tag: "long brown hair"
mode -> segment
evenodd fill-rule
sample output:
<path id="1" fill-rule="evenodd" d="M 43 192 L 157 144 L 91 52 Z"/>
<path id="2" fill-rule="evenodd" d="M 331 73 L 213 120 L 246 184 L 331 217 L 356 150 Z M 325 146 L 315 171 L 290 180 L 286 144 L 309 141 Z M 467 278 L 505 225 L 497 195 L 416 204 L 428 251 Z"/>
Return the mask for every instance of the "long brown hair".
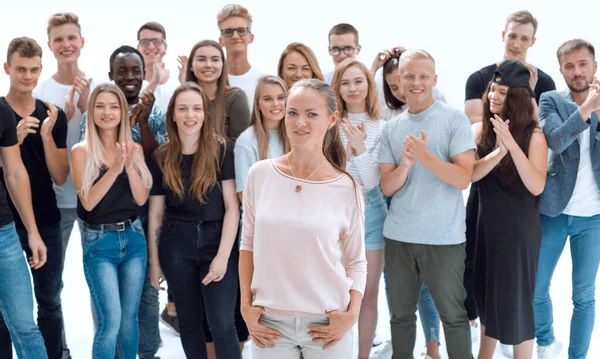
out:
<path id="1" fill-rule="evenodd" d="M 526 87 L 509 87 L 505 100 L 502 112 L 499 116 L 504 120 L 510 120 L 509 127 L 510 132 L 518 145 L 526 155 L 528 155 L 529 145 L 532 136 L 536 128 L 540 128 L 534 116 L 534 110 L 530 93 Z M 490 102 L 487 95 L 490 91 L 493 80 L 489 84 L 482 98 L 483 106 L 483 117 L 481 134 L 477 144 L 478 157 L 482 158 L 491 152 L 496 148 L 496 134 L 493 129 L 493 126 L 490 120 L 493 116 L 490 110 Z M 509 184 L 518 178 L 518 172 L 510 154 L 507 154 L 493 170 L 503 184 Z"/>
<path id="2" fill-rule="evenodd" d="M 340 90 L 343 74 L 351 67 L 356 67 L 362 71 L 366 79 L 368 87 L 368 91 L 366 99 L 366 112 L 371 119 L 382 119 L 383 117 L 381 110 L 381 106 L 377 96 L 377 87 L 371 73 L 364 64 L 354 59 L 346 59 L 337 65 L 332 79 L 331 86 L 336 95 L 340 117 L 347 117 L 348 111 L 346 103 L 341 96 Z"/>
<path id="3" fill-rule="evenodd" d="M 261 89 L 266 85 L 279 85 L 281 88 L 286 98 L 287 98 L 288 90 L 286 83 L 279 77 L 270 75 L 260 76 L 255 92 L 253 106 L 250 121 L 250 126 L 254 126 L 254 130 L 258 145 L 259 160 L 263 160 L 269 158 L 268 147 L 269 149 L 269 138 L 264 128 L 262 116 L 259 109 L 259 102 Z M 279 127 L 279 140 L 285 154 L 290 151 L 290 145 L 289 140 L 286 134 L 285 120 L 281 119 Z M 282 111 L 282 117 L 285 117 L 285 105 Z"/>
<path id="4" fill-rule="evenodd" d="M 192 49 L 188 58 L 185 80 L 187 82 L 193 82 L 201 86 L 193 71 L 193 63 L 196 50 L 202 47 L 211 46 L 219 50 L 222 63 L 222 71 L 217 83 L 217 91 L 215 99 L 215 109 L 214 124 L 216 133 L 225 138 L 227 137 L 225 133 L 226 107 L 226 94 L 230 89 L 228 79 L 228 67 L 222 47 L 215 41 L 210 40 L 204 40 L 195 44 Z M 207 105 L 210 112 L 210 100 Z"/>
<path id="5" fill-rule="evenodd" d="M 293 52 L 297 52 L 303 55 L 307 61 L 313 75 L 312 79 L 317 79 L 323 81 L 324 77 L 319 65 L 317 58 L 313 51 L 307 46 L 302 43 L 297 42 L 293 42 L 288 45 L 284 50 L 281 55 L 278 64 L 278 76 L 283 79 L 283 66 L 284 60 L 286 56 Z"/>
<path id="6" fill-rule="evenodd" d="M 163 174 L 164 182 L 181 200 L 185 194 L 181 173 L 181 165 L 183 158 L 181 139 L 179 137 L 177 125 L 174 118 L 175 106 L 177 98 L 180 94 L 190 91 L 197 92 L 202 97 L 204 118 L 197 144 L 197 148 L 194 154 L 189 193 L 194 195 L 202 204 L 206 203 L 205 195 L 211 190 L 213 186 L 218 185 L 217 176 L 222 160 L 219 156 L 221 143 L 225 145 L 225 140 L 215 133 L 210 108 L 210 102 L 205 92 L 196 83 L 187 82 L 176 89 L 169 103 L 166 116 L 167 133 L 169 140 L 156 150 L 156 159 L 159 167 Z"/>

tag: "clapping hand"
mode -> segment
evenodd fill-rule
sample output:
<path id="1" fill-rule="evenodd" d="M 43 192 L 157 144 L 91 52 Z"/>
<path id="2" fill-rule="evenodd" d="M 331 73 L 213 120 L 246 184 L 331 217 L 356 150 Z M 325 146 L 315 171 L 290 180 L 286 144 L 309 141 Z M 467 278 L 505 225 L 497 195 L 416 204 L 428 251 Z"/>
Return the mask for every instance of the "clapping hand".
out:
<path id="1" fill-rule="evenodd" d="M 404 144 L 403 155 L 405 152 L 407 156 L 414 160 L 421 161 L 423 157 L 427 150 L 426 147 L 426 141 L 427 135 L 425 131 L 421 129 L 421 137 L 417 137 L 412 134 L 408 135 L 404 140 Z"/>
<path id="2" fill-rule="evenodd" d="M 357 126 L 355 126 L 352 122 L 345 118 L 343 118 L 342 121 L 341 128 L 347 138 L 348 142 L 348 147 L 351 147 L 351 154 L 360 155 L 366 151 L 366 147 L 364 142 L 367 136 L 365 127 L 364 122 Z M 351 157 L 350 153 L 347 157 Z"/>
<path id="3" fill-rule="evenodd" d="M 510 120 L 503 121 L 503 120 L 500 116 L 496 114 L 490 120 L 493 126 L 493 129 L 497 137 L 497 142 L 499 146 L 504 146 L 508 152 L 511 152 L 517 148 L 518 148 L 518 145 L 514 139 L 509 129 L 509 124 Z"/>

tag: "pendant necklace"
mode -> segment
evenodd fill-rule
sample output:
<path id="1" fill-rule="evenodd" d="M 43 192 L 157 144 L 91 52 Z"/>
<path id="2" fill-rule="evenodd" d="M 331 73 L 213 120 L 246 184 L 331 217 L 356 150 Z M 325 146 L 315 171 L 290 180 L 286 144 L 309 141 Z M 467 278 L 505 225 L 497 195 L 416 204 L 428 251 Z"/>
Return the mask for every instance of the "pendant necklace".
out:
<path id="1" fill-rule="evenodd" d="M 296 192 L 300 192 L 302 190 L 302 186 L 299 184 L 295 175 L 292 168 L 289 157 L 291 155 L 286 155 L 286 156 L 290 170 L 292 174 L 292 176 L 296 184 L 295 190 Z M 306 181 L 315 173 L 320 169 L 325 162 L 326 161 L 326 157 L 321 164 L 306 178 L 303 180 Z"/>

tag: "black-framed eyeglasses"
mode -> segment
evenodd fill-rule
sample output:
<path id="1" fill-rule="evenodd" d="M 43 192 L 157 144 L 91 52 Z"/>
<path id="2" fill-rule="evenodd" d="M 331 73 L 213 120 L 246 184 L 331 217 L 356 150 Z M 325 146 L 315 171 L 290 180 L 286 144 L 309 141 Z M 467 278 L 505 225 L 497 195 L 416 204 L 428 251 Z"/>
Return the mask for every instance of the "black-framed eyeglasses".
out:
<path id="1" fill-rule="evenodd" d="M 150 38 L 148 39 L 140 39 L 139 42 L 140 45 L 146 47 L 151 43 L 155 46 L 157 47 L 166 42 L 165 41 L 163 38 Z"/>
<path id="2" fill-rule="evenodd" d="M 234 32 L 237 32 L 240 37 L 244 37 L 250 33 L 250 31 L 248 27 L 241 27 L 237 28 L 229 28 L 221 29 L 221 35 L 224 37 L 229 38 L 233 36 Z"/>
<path id="3" fill-rule="evenodd" d="M 344 54 L 345 54 L 349 56 L 353 54 L 355 52 L 356 48 L 357 47 L 350 46 L 346 46 L 342 48 L 335 46 L 333 47 L 329 47 L 329 53 L 334 56 L 338 56 L 343 50 Z"/>

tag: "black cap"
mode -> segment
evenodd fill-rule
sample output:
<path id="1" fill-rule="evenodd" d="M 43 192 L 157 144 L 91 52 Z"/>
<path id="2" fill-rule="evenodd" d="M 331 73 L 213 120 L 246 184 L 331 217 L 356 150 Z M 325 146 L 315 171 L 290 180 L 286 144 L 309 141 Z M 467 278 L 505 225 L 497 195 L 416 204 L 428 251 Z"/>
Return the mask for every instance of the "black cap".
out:
<path id="1" fill-rule="evenodd" d="M 495 71 L 494 77 L 492 81 L 498 84 L 513 87 L 526 87 L 534 98 L 535 95 L 530 86 L 530 73 L 527 67 L 519 61 L 511 60 L 506 60 L 499 65 Z M 496 77 L 500 76 L 500 80 L 496 82 Z"/>

